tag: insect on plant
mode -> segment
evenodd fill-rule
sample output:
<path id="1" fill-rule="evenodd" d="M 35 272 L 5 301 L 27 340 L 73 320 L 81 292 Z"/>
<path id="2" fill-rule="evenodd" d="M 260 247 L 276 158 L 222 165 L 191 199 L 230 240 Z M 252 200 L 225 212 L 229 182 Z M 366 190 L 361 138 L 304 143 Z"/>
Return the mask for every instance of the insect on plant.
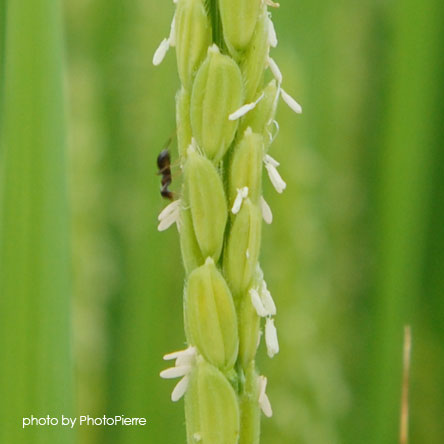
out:
<path id="1" fill-rule="evenodd" d="M 171 159 L 169 149 L 172 139 L 172 137 L 170 137 L 164 146 L 157 158 L 158 173 L 157 174 L 162 176 L 161 180 L 161 184 L 160 193 L 162 197 L 166 199 L 173 200 L 173 193 L 168 188 L 172 182 L 171 165 Z"/>

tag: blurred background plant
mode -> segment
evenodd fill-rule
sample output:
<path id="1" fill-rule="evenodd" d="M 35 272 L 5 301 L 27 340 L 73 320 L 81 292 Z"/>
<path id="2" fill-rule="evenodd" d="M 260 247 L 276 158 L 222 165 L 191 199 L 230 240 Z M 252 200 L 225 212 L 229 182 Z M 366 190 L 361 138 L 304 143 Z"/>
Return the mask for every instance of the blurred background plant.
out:
<path id="1" fill-rule="evenodd" d="M 280 335 L 281 351 L 271 362 L 260 349 L 259 366 L 269 378 L 268 392 L 275 416 L 262 422 L 262 442 L 284 444 L 397 443 L 400 405 L 403 324 L 411 323 L 413 339 L 410 410 L 411 443 L 441 444 L 444 440 L 444 296 L 444 162 L 443 141 L 444 61 L 442 54 L 444 6 L 441 0 L 403 1 L 301 0 L 282 3 L 273 16 L 280 43 L 274 53 L 284 74 L 286 89 L 300 99 L 305 113 L 299 119 L 281 105 L 278 118 L 281 128 L 275 147 L 288 188 L 279 200 L 271 186 L 265 188 L 265 197 L 279 217 L 264 232 L 262 260 L 269 287 L 279 307 L 276 323 Z M 157 215 L 164 205 L 159 193 L 156 157 L 175 129 L 174 91 L 179 88 L 173 52 L 157 70 L 151 64 L 153 52 L 168 30 L 175 5 L 151 0 L 124 2 L 116 0 L 64 0 L 66 94 L 68 117 L 68 176 L 70 189 L 74 354 L 76 381 L 74 392 L 77 414 L 144 416 L 150 421 L 146 427 L 79 427 L 77 442 L 122 444 L 185 442 L 182 405 L 169 402 L 171 387 L 157 376 L 164 366 L 162 354 L 183 346 L 182 301 L 183 274 L 177 236 L 173 230 L 157 233 Z M 6 118 L 4 72 L 11 60 L 4 37 L 11 19 L 5 12 L 12 0 L 0 0 L 0 130 Z M 173 172 L 173 189 L 182 179 L 178 166 Z M 38 186 L 27 197 L 32 200 L 40 196 Z M 5 301 L 15 296 L 7 293 L 0 296 Z M 2 170 L 9 167 L 2 155 Z"/>

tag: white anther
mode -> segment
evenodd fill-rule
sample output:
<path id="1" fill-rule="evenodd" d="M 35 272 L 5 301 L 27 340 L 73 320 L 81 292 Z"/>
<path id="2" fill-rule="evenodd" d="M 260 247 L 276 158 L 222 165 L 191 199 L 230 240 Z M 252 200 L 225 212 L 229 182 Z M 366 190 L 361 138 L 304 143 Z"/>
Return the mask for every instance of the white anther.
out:
<path id="1" fill-rule="evenodd" d="M 277 46 L 278 42 L 276 33 L 274 25 L 271 19 L 271 15 L 269 12 L 268 17 L 268 23 L 269 21 L 268 28 L 268 41 L 271 47 L 275 48 Z"/>
<path id="2" fill-rule="evenodd" d="M 173 19 L 171 25 L 169 39 L 168 37 L 170 47 L 174 47 L 176 43 L 176 35 L 175 22 L 176 18 L 174 14 Z"/>
<path id="3" fill-rule="evenodd" d="M 264 93 L 262 93 L 257 100 L 251 103 L 248 103 L 242 106 L 238 109 L 229 115 L 228 119 L 231 121 L 237 120 L 243 116 L 256 107 L 257 104 L 263 99 L 264 95 Z"/>
<path id="4" fill-rule="evenodd" d="M 261 339 L 263 333 L 260 329 L 258 332 L 257 342 L 256 345 L 256 350 L 259 347 Z"/>
<path id="5" fill-rule="evenodd" d="M 272 212 L 270 207 L 263 197 L 264 196 L 261 196 L 260 201 L 260 205 L 263 218 L 265 222 L 265 223 L 270 224 L 272 223 L 273 217 Z"/>
<path id="6" fill-rule="evenodd" d="M 279 345 L 277 335 L 277 331 L 272 318 L 268 317 L 266 321 L 265 328 L 265 340 L 267 349 L 267 353 L 270 358 L 279 352 Z"/>
<path id="7" fill-rule="evenodd" d="M 154 63 L 152 64 L 156 66 L 160 65 L 164 58 L 170 46 L 170 43 L 168 38 L 164 38 L 157 49 L 154 54 L 152 62 Z"/>
<path id="8" fill-rule="evenodd" d="M 265 4 L 268 6 L 275 8 L 279 8 L 280 6 L 280 4 L 272 1 L 273 0 L 265 0 Z M 175 2 L 178 0 L 172 0 Z"/>
<path id="9" fill-rule="evenodd" d="M 286 184 L 278 172 L 276 168 L 271 165 L 266 165 L 266 168 L 270 179 L 274 187 L 278 193 L 282 193 L 285 189 L 286 188 Z"/>
<path id="10" fill-rule="evenodd" d="M 259 317 L 263 317 L 267 316 L 267 312 L 264 306 L 260 296 L 257 290 L 253 288 L 249 290 L 249 292 L 251 299 L 252 304 L 256 311 Z"/>
<path id="11" fill-rule="evenodd" d="M 165 360 L 169 360 L 178 359 L 178 358 L 187 356 L 190 357 L 194 357 L 196 354 L 196 348 L 192 346 L 191 346 L 186 349 L 173 352 L 170 353 L 163 356 L 164 361 Z"/>
<path id="12" fill-rule="evenodd" d="M 275 159 L 271 156 L 267 154 L 264 156 L 264 160 L 265 164 L 268 164 L 274 167 L 276 167 L 280 166 L 280 163 Z"/>
<path id="13" fill-rule="evenodd" d="M 164 59 L 166 54 L 170 47 L 174 47 L 176 43 L 175 22 L 175 16 L 174 14 L 170 28 L 170 33 L 169 37 L 162 40 L 159 46 L 155 52 L 153 58 L 153 65 L 157 66 L 161 64 Z M 175 4 L 177 2 L 173 0 Z"/>
<path id="14" fill-rule="evenodd" d="M 180 365 L 182 366 L 177 366 L 166 369 L 160 372 L 160 377 L 166 379 L 173 379 L 178 377 L 182 377 L 189 373 L 191 369 L 191 365 Z"/>
<path id="15" fill-rule="evenodd" d="M 279 84 L 281 84 L 283 80 L 283 77 L 281 72 L 276 62 L 270 57 L 268 57 L 267 62 L 268 62 L 268 66 L 270 69 L 274 77 L 278 83 Z"/>
<path id="16" fill-rule="evenodd" d="M 186 375 L 177 383 L 172 392 L 171 397 L 171 401 L 175 402 L 182 398 L 186 391 L 188 387 L 189 383 L 189 377 L 190 376 Z"/>
<path id="17" fill-rule="evenodd" d="M 170 215 L 161 220 L 158 226 L 158 231 L 164 231 L 166 230 L 175 223 L 178 223 L 178 214 L 170 214 Z"/>
<path id="18" fill-rule="evenodd" d="M 278 172 L 276 168 L 269 166 L 267 169 L 271 181 L 274 187 L 278 193 L 282 193 L 285 189 L 286 188 L 286 184 Z"/>
<path id="19" fill-rule="evenodd" d="M 176 358 L 175 366 L 179 367 L 180 366 L 189 366 L 193 364 L 194 363 L 195 355 L 182 355 Z"/>
<path id="20" fill-rule="evenodd" d="M 266 377 L 262 375 L 258 377 L 259 393 L 259 400 L 258 398 L 259 405 L 265 416 L 270 417 L 272 416 L 272 411 L 271 404 L 268 397 L 266 393 L 267 379 Z"/>
<path id="21" fill-rule="evenodd" d="M 302 113 L 302 108 L 300 104 L 292 97 L 282 89 L 281 90 L 281 96 L 284 101 L 295 113 L 300 114 Z"/>
<path id="22" fill-rule="evenodd" d="M 257 263 L 255 272 L 256 274 L 256 280 L 258 281 L 262 281 L 264 277 L 264 275 L 259 263 Z"/>
<path id="23" fill-rule="evenodd" d="M 268 289 L 266 283 L 263 279 L 260 293 L 261 299 L 264 307 L 267 313 L 267 315 L 271 315 L 272 316 L 276 315 L 276 306 L 273 299 L 271 294 Z"/>
<path id="24" fill-rule="evenodd" d="M 180 206 L 180 199 L 179 199 L 172 202 L 165 207 L 161 212 L 158 217 L 158 220 L 161 221 L 170 215 L 175 213 Z"/>
<path id="25" fill-rule="evenodd" d="M 233 214 L 237 214 L 240 210 L 243 200 L 247 198 L 248 196 L 248 191 L 249 191 L 248 187 L 242 187 L 244 188 L 237 189 L 237 194 L 231 210 Z"/>
<path id="26" fill-rule="evenodd" d="M 168 354 L 163 357 L 164 360 L 176 360 L 174 367 L 164 370 L 159 374 L 163 378 L 168 379 L 180 377 L 182 378 L 175 386 L 171 395 L 172 402 L 178 401 L 183 396 L 187 389 L 189 381 L 189 375 L 194 365 L 194 361 L 196 354 L 196 348 L 191 346 L 186 349 L 174 352 Z"/>
<path id="27" fill-rule="evenodd" d="M 159 222 L 158 229 L 159 231 L 163 231 L 167 229 L 172 225 L 179 222 L 180 212 L 180 198 L 179 200 L 174 201 L 162 210 L 158 217 Z"/>
<path id="28" fill-rule="evenodd" d="M 265 169 L 266 167 L 271 182 L 278 193 L 282 193 L 286 187 L 286 183 L 285 182 L 280 175 L 277 170 L 277 166 L 279 166 L 279 163 L 269 155 L 264 156 Z"/>

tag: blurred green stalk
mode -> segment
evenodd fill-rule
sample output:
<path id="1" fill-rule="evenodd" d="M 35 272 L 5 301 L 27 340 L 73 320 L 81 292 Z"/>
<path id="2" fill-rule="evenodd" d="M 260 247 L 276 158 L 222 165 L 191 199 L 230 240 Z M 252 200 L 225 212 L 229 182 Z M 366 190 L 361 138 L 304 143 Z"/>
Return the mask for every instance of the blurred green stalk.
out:
<path id="1" fill-rule="evenodd" d="M 92 259 L 101 266 L 105 260 L 109 275 L 106 285 L 90 290 L 98 306 L 102 304 L 106 322 L 104 327 L 106 370 L 95 367 L 97 380 L 88 375 L 80 375 L 82 385 L 95 388 L 99 396 L 104 393 L 103 400 L 94 399 L 96 412 L 107 411 L 148 418 L 149 424 L 145 427 L 81 429 L 79 438 L 82 443 L 160 443 L 179 442 L 184 433 L 181 423 L 182 409 L 171 412 L 171 402 L 168 395 L 169 389 L 158 376 L 164 365 L 162 354 L 176 346 L 182 327 L 179 321 L 176 326 L 163 321 L 168 318 L 180 319 L 183 277 L 176 232 L 159 236 L 157 229 L 157 216 L 163 204 L 159 191 L 160 178 L 156 174 L 156 158 L 161 148 L 174 129 L 175 108 L 173 96 L 168 102 L 162 88 L 152 87 L 162 80 L 168 85 L 177 83 L 173 57 L 169 57 L 170 68 L 167 73 L 154 70 L 150 59 L 155 49 L 157 35 L 169 25 L 173 7 L 153 2 L 122 2 L 118 0 L 99 0 L 87 5 L 69 3 L 72 9 L 77 8 L 76 28 L 71 35 L 71 43 L 77 45 L 77 70 L 87 69 L 93 80 L 87 83 L 96 112 L 95 119 L 86 119 L 83 128 L 98 135 L 94 145 L 85 144 L 83 153 L 77 146 L 74 155 L 82 168 L 82 178 L 76 175 L 76 180 L 82 182 L 87 173 L 83 165 L 91 161 L 85 155 L 95 151 L 99 162 L 92 178 L 100 190 L 97 198 L 101 205 L 94 205 L 94 213 L 101 225 L 88 235 L 106 243 L 105 259 L 84 240 L 85 231 L 77 234 L 77 242 L 81 241 Z M 73 90 L 74 102 L 85 93 L 84 82 L 80 81 Z M 75 296 L 77 302 L 88 297 L 84 290 Z M 94 343 L 99 325 L 88 340 Z M 83 396 L 79 409 L 88 407 Z M 87 217 L 91 220 L 91 209 L 86 207 Z M 85 274 L 77 276 L 78 281 L 85 281 Z M 90 277 L 91 268 L 83 267 Z M 92 25 L 85 30 L 85 22 Z M 79 367 L 86 365 L 79 361 Z"/>
<path id="2" fill-rule="evenodd" d="M 0 176 L 0 378 L 1 408 L 0 443 L 71 443 L 74 431 L 59 425 L 55 427 L 37 426 L 22 429 L 22 417 L 41 417 L 49 415 L 60 419 L 61 415 L 72 416 L 72 368 L 70 338 L 70 282 L 68 208 L 65 171 L 65 131 L 62 74 L 62 48 L 60 2 L 54 0 L 8 1 L 4 61 L 2 131 L 0 135 L 1 170 Z"/>
<path id="3" fill-rule="evenodd" d="M 412 362 L 414 373 L 415 365 L 415 310 L 421 296 L 421 275 L 425 259 L 425 234 L 427 227 L 431 168 L 433 108 L 435 89 L 434 77 L 436 68 L 436 61 L 440 55 L 437 36 L 441 24 L 437 18 L 440 0 L 428 0 L 420 4 L 412 0 L 396 4 L 393 11 L 395 36 L 392 61 L 391 88 L 389 93 L 386 135 L 380 160 L 381 178 L 378 198 L 380 212 L 378 278 L 376 284 L 376 320 L 372 368 L 375 369 L 370 398 L 371 421 L 368 425 L 368 438 L 365 442 L 384 444 L 398 442 L 400 404 L 402 344 L 403 325 L 412 322 L 413 349 Z"/>

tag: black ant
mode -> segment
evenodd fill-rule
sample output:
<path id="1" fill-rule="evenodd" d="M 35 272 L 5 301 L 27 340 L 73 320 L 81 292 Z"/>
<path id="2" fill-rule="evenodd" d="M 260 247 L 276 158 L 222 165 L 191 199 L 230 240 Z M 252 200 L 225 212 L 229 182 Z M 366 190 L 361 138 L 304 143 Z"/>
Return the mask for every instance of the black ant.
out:
<path id="1" fill-rule="evenodd" d="M 173 194 L 168 188 L 172 181 L 171 167 L 171 163 L 170 154 L 168 148 L 171 142 L 172 138 L 170 138 L 164 146 L 157 158 L 158 173 L 157 174 L 162 176 L 161 183 L 160 193 L 162 197 L 173 201 Z"/>

